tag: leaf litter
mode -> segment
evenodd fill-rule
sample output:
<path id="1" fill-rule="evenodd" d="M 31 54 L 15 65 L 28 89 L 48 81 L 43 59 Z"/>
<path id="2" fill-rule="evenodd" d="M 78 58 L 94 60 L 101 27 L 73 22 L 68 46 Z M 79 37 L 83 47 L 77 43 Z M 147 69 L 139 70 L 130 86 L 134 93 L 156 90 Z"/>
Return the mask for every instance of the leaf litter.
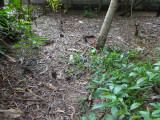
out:
<path id="1" fill-rule="evenodd" d="M 81 72 L 76 70 L 74 66 L 68 62 L 69 59 L 73 60 L 72 54 L 81 51 L 81 57 L 87 57 L 85 53 L 93 48 L 93 43 L 95 43 L 98 37 L 99 33 L 105 14 L 103 11 L 98 18 L 94 19 L 84 18 L 82 15 L 84 11 L 69 11 L 69 15 L 62 15 L 63 27 L 63 32 L 59 27 L 58 19 L 59 15 L 48 14 L 47 16 L 42 16 L 36 20 L 37 26 L 33 23 L 33 32 L 38 34 L 42 37 L 48 37 L 52 38 L 48 41 L 47 40 L 45 45 L 41 47 L 37 50 L 33 48 L 32 55 L 24 59 L 22 55 L 28 55 L 29 53 L 22 49 L 22 53 L 21 59 L 17 57 L 18 61 L 13 64 L 9 61 L 7 61 L 3 58 L 0 59 L 0 100 L 0 104 L 1 112 L 5 114 L 6 116 L 2 115 L 0 113 L 0 118 L 9 120 L 15 118 L 18 120 L 31 120 L 29 119 L 38 120 L 54 119 L 57 120 L 71 120 L 74 118 L 78 118 L 78 114 L 80 111 L 80 107 L 81 103 L 77 102 L 79 98 L 90 96 L 87 89 L 83 87 L 87 85 L 86 79 L 92 77 L 92 75 L 88 73 Z M 160 34 L 159 18 L 154 17 L 156 13 L 150 12 L 134 13 L 133 16 L 133 21 L 140 21 L 139 32 L 139 38 L 136 39 L 134 36 L 135 28 L 134 24 L 129 17 L 124 17 L 116 16 L 113 22 L 112 27 L 108 36 L 107 45 L 118 44 L 122 45 L 125 49 L 131 48 L 135 48 L 139 49 L 142 53 L 141 59 L 145 59 L 148 54 L 154 59 L 153 53 L 155 53 L 154 49 L 160 42 L 159 38 Z M 94 36 L 94 38 L 87 38 L 87 40 L 84 40 L 83 36 Z M 74 75 L 66 70 L 76 71 Z M 153 100 L 159 98 L 156 96 L 150 96 Z M 22 92 L 16 92 L 18 91 L 24 91 Z M 10 116 L 10 118 L 6 117 L 7 116 Z"/>

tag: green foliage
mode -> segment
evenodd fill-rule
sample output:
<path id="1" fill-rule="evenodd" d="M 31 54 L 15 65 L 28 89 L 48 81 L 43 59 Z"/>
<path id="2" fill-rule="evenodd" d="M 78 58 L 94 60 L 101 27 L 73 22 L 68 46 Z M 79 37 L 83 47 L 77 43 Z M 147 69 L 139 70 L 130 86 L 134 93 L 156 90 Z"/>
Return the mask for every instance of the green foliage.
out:
<path id="1" fill-rule="evenodd" d="M 83 16 L 89 18 L 94 18 L 98 17 L 98 11 L 96 7 L 94 10 L 91 10 L 90 7 L 89 9 L 87 5 L 86 7 L 85 5 L 84 10 Z"/>
<path id="2" fill-rule="evenodd" d="M 116 48 L 112 50 L 105 48 L 101 54 L 97 54 L 96 48 L 89 52 L 90 56 L 87 61 L 83 62 L 78 62 L 79 66 L 83 66 L 95 76 L 92 78 L 88 79 L 89 85 L 85 87 L 89 88 L 92 96 L 92 101 L 96 100 L 101 99 L 100 101 L 105 101 L 94 105 L 91 109 L 92 112 L 86 117 L 80 118 L 83 120 L 90 120 L 90 115 L 94 119 L 102 117 L 102 113 L 106 113 L 102 118 L 113 120 L 137 120 L 143 118 L 146 120 L 153 120 L 160 119 L 160 103 L 150 103 L 145 99 L 148 99 L 151 92 L 154 92 L 152 88 L 160 86 L 160 61 L 154 64 L 151 63 L 150 60 L 144 61 L 135 61 L 138 54 L 136 51 L 132 52 L 130 51 L 126 52 L 122 52 L 123 50 Z"/>
<path id="3" fill-rule="evenodd" d="M 56 12 L 57 12 L 60 7 L 61 9 L 61 4 L 62 6 L 61 1 L 62 0 L 45 0 L 49 3 L 50 3 L 51 6 L 55 13 Z"/>
<path id="4" fill-rule="evenodd" d="M 39 44 L 43 44 L 43 43 L 39 37 L 35 34 L 31 34 L 30 32 L 32 29 L 31 25 L 32 21 L 27 21 L 26 19 L 30 20 L 28 19 L 31 17 L 27 14 L 32 10 L 32 8 L 24 7 L 26 6 L 21 6 L 20 0 L 15 1 L 11 0 L 9 2 L 4 9 L 0 11 L 0 48 L 0 53 L 3 54 L 9 49 L 16 48 L 24 48 L 28 49 L 29 46 L 38 47 Z M 21 44 L 21 45 L 18 43 L 12 47 L 12 46 L 9 44 L 14 43 L 18 40 L 20 40 Z M 24 15 L 24 17 L 19 17 L 22 15 Z M 30 11 L 27 11 L 28 10 Z M 11 48 L 8 48 L 9 47 Z"/>

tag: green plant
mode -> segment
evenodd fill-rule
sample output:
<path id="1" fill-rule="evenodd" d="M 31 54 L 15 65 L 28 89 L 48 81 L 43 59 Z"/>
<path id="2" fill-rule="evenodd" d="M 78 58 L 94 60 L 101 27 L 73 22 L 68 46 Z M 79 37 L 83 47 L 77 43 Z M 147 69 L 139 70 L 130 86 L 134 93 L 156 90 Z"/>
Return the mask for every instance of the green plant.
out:
<path id="1" fill-rule="evenodd" d="M 96 18 L 98 15 L 98 11 L 96 7 L 94 10 L 91 10 L 90 7 L 89 9 L 87 5 L 86 7 L 85 5 L 84 10 L 83 16 L 89 18 Z"/>
<path id="2" fill-rule="evenodd" d="M 64 10 L 63 10 L 66 15 L 68 11 L 68 8 L 65 4 L 64 6 Z"/>
<path id="3" fill-rule="evenodd" d="M 112 50 L 108 48 L 104 49 L 101 54 L 97 54 L 96 49 L 93 49 L 90 53 L 89 51 L 90 56 L 86 62 L 82 63 L 78 62 L 79 65 L 75 64 L 78 66 L 84 66 L 95 76 L 92 78 L 86 80 L 90 83 L 85 87 L 90 89 L 90 93 L 92 97 L 92 101 L 99 99 L 104 102 L 99 102 L 99 104 L 91 104 L 92 108 L 90 114 L 89 112 L 87 117 L 85 116 L 80 119 L 85 120 L 91 119 L 104 119 L 102 118 L 113 120 L 127 120 L 125 119 L 134 120 L 142 118 L 146 120 L 150 119 L 151 120 L 155 119 L 159 119 L 160 117 L 159 115 L 160 111 L 158 106 L 160 103 L 155 104 L 151 104 L 145 99 L 148 99 L 151 92 L 157 94 L 154 89 L 157 89 L 160 84 L 159 79 L 160 81 L 160 62 L 152 64 L 150 60 L 144 61 L 137 61 L 138 53 L 137 51 L 130 51 L 126 52 L 121 49 L 114 47 Z M 150 108 L 154 112 L 148 112 Z M 153 107 L 148 108 L 149 105 L 152 105 Z M 149 117 L 145 116 L 148 115 Z"/>
<path id="4" fill-rule="evenodd" d="M 32 29 L 31 25 L 32 21 L 29 21 L 25 20 L 26 18 L 30 20 L 30 16 L 19 18 L 20 14 L 28 15 L 26 11 L 26 9 L 29 10 L 33 10 L 29 8 L 24 6 L 21 6 L 20 0 L 16 1 L 14 1 L 10 0 L 9 2 L 3 10 L 0 10 L 0 47 L 0 52 L 1 54 L 5 54 L 5 52 L 9 49 L 18 48 L 25 48 L 29 50 L 28 47 L 30 46 L 37 47 L 41 44 L 43 44 L 42 39 L 48 39 L 46 38 L 40 38 L 35 34 L 30 33 L 30 32 Z M 11 43 L 14 43 L 18 41 L 19 39 L 21 44 L 17 43 L 12 47 Z M 19 49 L 17 50 L 21 51 Z M 30 51 L 32 51 L 31 48 Z"/>
<path id="5" fill-rule="evenodd" d="M 57 12 L 60 7 L 61 9 L 61 4 L 62 6 L 61 1 L 62 0 L 45 0 L 49 3 L 50 3 L 51 6 L 55 13 L 56 12 Z"/>

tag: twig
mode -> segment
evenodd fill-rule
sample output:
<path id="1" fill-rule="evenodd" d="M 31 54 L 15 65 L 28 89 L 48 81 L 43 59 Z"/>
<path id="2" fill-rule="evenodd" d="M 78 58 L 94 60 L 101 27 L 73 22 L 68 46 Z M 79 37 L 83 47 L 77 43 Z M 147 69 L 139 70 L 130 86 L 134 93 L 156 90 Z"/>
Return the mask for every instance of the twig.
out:
<path id="1" fill-rule="evenodd" d="M 44 100 L 34 99 L 0 99 L 0 101 L 34 101 L 32 102 L 37 101 L 42 101 Z"/>
<path id="2" fill-rule="evenodd" d="M 16 60 L 10 56 L 5 54 L 1 54 L 8 58 L 11 62 L 16 62 Z"/>
<path id="3" fill-rule="evenodd" d="M 74 107 L 70 105 L 70 106 L 73 110 L 73 111 L 71 115 L 71 119 L 73 119 L 75 112 L 76 112 Z"/>
<path id="4" fill-rule="evenodd" d="M 2 43 L 6 45 L 6 47 L 11 48 L 11 46 L 3 40 L 1 40 Z"/>

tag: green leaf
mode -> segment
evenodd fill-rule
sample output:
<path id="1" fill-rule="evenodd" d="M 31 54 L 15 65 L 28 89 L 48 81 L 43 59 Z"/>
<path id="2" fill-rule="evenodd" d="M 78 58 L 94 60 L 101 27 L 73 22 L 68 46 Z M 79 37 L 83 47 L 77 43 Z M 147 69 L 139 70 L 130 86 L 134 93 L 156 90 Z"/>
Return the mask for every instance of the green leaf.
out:
<path id="1" fill-rule="evenodd" d="M 148 111 L 139 111 L 140 114 L 144 117 L 145 117 L 149 118 L 150 114 Z"/>
<path id="2" fill-rule="evenodd" d="M 94 113 L 93 112 L 89 114 L 89 120 L 96 120 L 96 117 Z"/>
<path id="3" fill-rule="evenodd" d="M 108 103 L 106 102 L 99 104 L 93 106 L 91 110 L 98 109 L 102 108 L 108 105 Z"/>
<path id="4" fill-rule="evenodd" d="M 4 55 L 5 53 L 1 50 L 0 49 L 0 54 Z"/>
<path id="5" fill-rule="evenodd" d="M 106 115 L 105 116 L 105 120 L 115 120 L 112 115 L 108 114 Z"/>
<path id="6" fill-rule="evenodd" d="M 148 117 L 144 117 L 144 120 L 153 120 L 153 119 Z"/>
<path id="7" fill-rule="evenodd" d="M 160 50 L 160 47 L 156 48 L 154 49 Z"/>
<path id="8" fill-rule="evenodd" d="M 103 98 L 110 99 L 114 101 L 117 100 L 116 96 L 114 95 L 107 95 L 103 96 L 100 96 Z"/>
<path id="9" fill-rule="evenodd" d="M 151 103 L 149 104 L 158 109 L 160 109 L 160 103 Z"/>
<path id="10" fill-rule="evenodd" d="M 130 108 L 130 110 L 133 110 L 139 107 L 140 106 L 142 105 L 139 103 L 133 103 Z"/>
<path id="11" fill-rule="evenodd" d="M 157 116 L 160 117 L 160 109 L 156 110 L 152 112 L 152 116 L 157 117 Z"/>
<path id="12" fill-rule="evenodd" d="M 136 120 L 142 117 L 140 116 L 132 116 L 128 119 L 131 120 Z"/>
<path id="13" fill-rule="evenodd" d="M 160 66 L 160 62 L 158 62 L 152 65 Z"/>
<path id="14" fill-rule="evenodd" d="M 91 120 L 89 118 L 85 117 L 81 117 L 81 120 Z"/>
<path id="15" fill-rule="evenodd" d="M 118 94 L 123 88 L 123 86 L 118 85 L 114 87 L 114 94 Z"/>
<path id="16" fill-rule="evenodd" d="M 13 45 L 14 48 L 22 47 L 22 45 Z"/>
<path id="17" fill-rule="evenodd" d="M 114 118 L 116 119 L 117 117 L 118 110 L 116 106 L 114 106 L 111 108 L 111 112 Z"/>
<path id="18" fill-rule="evenodd" d="M 134 86 L 127 89 L 135 90 L 133 89 L 139 89 L 141 87 L 138 86 Z"/>
<path id="19" fill-rule="evenodd" d="M 94 92 L 93 93 L 92 98 L 94 99 L 99 97 L 102 93 L 101 91 L 97 90 Z"/>
<path id="20" fill-rule="evenodd" d="M 128 69 L 134 66 L 133 62 L 132 64 L 131 62 L 128 66 Z"/>
<path id="21" fill-rule="evenodd" d="M 93 48 L 91 52 L 92 52 L 93 55 L 96 51 L 96 48 Z"/>
<path id="22" fill-rule="evenodd" d="M 99 91 L 110 91 L 106 88 L 98 88 Z"/>
<path id="23" fill-rule="evenodd" d="M 149 80 L 153 79 L 156 75 L 159 75 L 157 73 L 153 74 L 155 73 L 151 73 L 149 76 Z"/>
<path id="24" fill-rule="evenodd" d="M 159 69 L 160 67 L 158 66 L 154 68 L 155 71 L 159 71 Z"/>
<path id="25" fill-rule="evenodd" d="M 127 108 L 125 105 L 121 110 L 118 110 L 120 111 L 116 114 L 119 116 L 124 115 L 122 114 L 127 114 L 128 113 Z"/>
<path id="26" fill-rule="evenodd" d="M 148 77 L 143 77 L 137 80 L 137 86 L 142 82 L 146 80 L 147 78 Z"/>
<path id="27" fill-rule="evenodd" d="M 154 118 L 156 119 L 152 119 L 155 120 L 160 120 L 160 118 Z"/>
<path id="28" fill-rule="evenodd" d="M 133 76 L 133 77 L 137 76 L 137 73 L 133 72 L 132 71 L 129 75 L 129 77 Z"/>

